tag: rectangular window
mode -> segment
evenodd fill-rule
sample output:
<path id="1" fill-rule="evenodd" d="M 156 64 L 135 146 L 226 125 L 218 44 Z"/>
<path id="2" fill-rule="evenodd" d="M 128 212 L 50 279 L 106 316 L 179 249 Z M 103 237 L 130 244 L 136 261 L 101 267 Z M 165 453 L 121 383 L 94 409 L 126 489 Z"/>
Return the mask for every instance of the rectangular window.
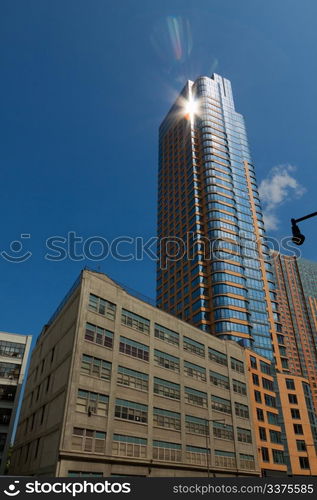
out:
<path id="1" fill-rule="evenodd" d="M 269 452 L 268 448 L 264 447 L 262 447 L 261 450 L 261 454 L 263 462 L 268 462 L 270 461 L 269 456 Z"/>
<path id="2" fill-rule="evenodd" d="M 270 430 L 270 440 L 272 443 L 281 444 L 282 442 L 281 432 L 276 431 L 274 430 Z"/>
<path id="3" fill-rule="evenodd" d="M 259 436 L 262 441 L 266 441 L 267 439 L 266 433 L 266 429 L 262 427 L 259 427 Z"/>
<path id="4" fill-rule="evenodd" d="M 174 371 L 179 372 L 180 368 L 180 362 L 179 358 L 166 353 L 155 349 L 154 352 L 154 361 L 157 366 Z"/>
<path id="5" fill-rule="evenodd" d="M 207 420 L 193 416 L 187 415 L 185 416 L 186 428 L 186 433 L 189 433 L 203 435 L 207 435 L 209 434 L 208 429 L 208 424 L 209 426 L 208 420 Z"/>
<path id="6" fill-rule="evenodd" d="M 230 389 L 229 380 L 229 378 L 228 377 L 216 372 L 210 371 L 209 373 L 210 381 L 213 385 L 221 387 L 225 389 Z"/>
<path id="7" fill-rule="evenodd" d="M 260 362 L 260 366 L 261 372 L 267 374 L 267 375 L 271 375 L 271 368 L 270 364 L 266 363 L 265 362 L 261 360 Z"/>
<path id="8" fill-rule="evenodd" d="M 72 436 L 72 450 L 82 452 L 87 452 L 103 454 L 105 453 L 105 446 L 106 434 L 105 432 L 75 427 L 74 426 Z"/>
<path id="9" fill-rule="evenodd" d="M 155 377 L 154 378 L 154 394 L 178 400 L 180 400 L 180 385 L 178 384 L 173 383 L 166 380 Z"/>
<path id="10" fill-rule="evenodd" d="M 124 354 L 140 359 L 144 361 L 148 361 L 149 359 L 149 350 L 148 346 L 145 345 L 122 336 L 120 336 L 120 340 L 119 351 Z"/>
<path id="11" fill-rule="evenodd" d="M 155 328 L 154 333 L 155 337 L 163 341 L 173 345 L 178 346 L 179 344 L 179 334 L 160 325 L 159 324 L 155 324 Z"/>
<path id="12" fill-rule="evenodd" d="M 293 424 L 294 432 L 295 434 L 299 435 L 303 435 L 303 428 L 301 424 Z"/>
<path id="13" fill-rule="evenodd" d="M 224 413 L 231 414 L 232 410 L 231 409 L 231 404 L 230 400 L 229 400 L 212 395 L 211 398 L 212 409 L 214 409 L 216 411 Z"/>
<path id="14" fill-rule="evenodd" d="M 298 451 L 307 451 L 307 449 L 306 444 L 304 440 L 296 440 L 297 448 Z"/>
<path id="15" fill-rule="evenodd" d="M 0 401 L 14 401 L 16 392 L 16 386 L 2 385 L 0 385 Z M 30 407 L 32 404 L 32 402 L 30 402 Z"/>
<path id="16" fill-rule="evenodd" d="M 252 368 L 257 369 L 257 361 L 255 357 L 251 356 L 250 357 L 250 363 Z"/>
<path id="17" fill-rule="evenodd" d="M 240 465 L 241 469 L 248 470 L 254 470 L 255 466 L 254 456 L 253 455 L 243 454 L 240 453 Z"/>
<path id="18" fill-rule="evenodd" d="M 263 388 L 271 391 L 274 391 L 273 381 L 270 380 L 263 377 L 262 378 L 262 384 Z"/>
<path id="19" fill-rule="evenodd" d="M 144 405 L 134 402 L 120 399 L 116 399 L 115 408 L 115 417 L 118 418 L 135 422 L 147 423 L 148 417 L 148 406 Z"/>
<path id="20" fill-rule="evenodd" d="M 237 402 L 235 402 L 235 414 L 240 417 L 243 418 L 248 419 L 249 417 L 249 411 L 248 406 L 242 404 Z"/>
<path id="21" fill-rule="evenodd" d="M 0 356 L 12 358 L 15 358 L 22 359 L 25 349 L 25 345 L 20 343 L 10 342 L 11 341 L 0 340 Z"/>
<path id="22" fill-rule="evenodd" d="M 215 350 L 211 348 L 208 348 L 208 355 L 210 360 L 215 362 L 224 366 L 227 366 L 227 355 L 219 351 Z"/>
<path id="23" fill-rule="evenodd" d="M 83 354 L 81 364 L 81 373 L 90 376 L 96 377 L 105 380 L 110 380 L 111 376 L 111 363 L 104 360 Z"/>
<path id="24" fill-rule="evenodd" d="M 230 425 L 219 422 L 214 421 L 213 424 L 213 434 L 215 438 L 219 439 L 223 439 L 233 441 L 234 439 L 233 431 L 233 427 Z"/>
<path id="25" fill-rule="evenodd" d="M 181 462 L 181 444 L 161 441 L 153 440 L 153 458 L 158 460 L 174 462 Z"/>
<path id="26" fill-rule="evenodd" d="M 21 365 L 12 363 L 1 362 L 0 365 L 0 378 L 4 378 L 10 380 L 18 380 L 19 378 L 20 373 Z"/>
<path id="27" fill-rule="evenodd" d="M 114 434 L 112 444 L 112 451 L 113 455 L 118 456 L 122 456 L 140 458 L 146 458 L 147 450 L 147 439 L 131 436 L 122 435 L 118 434 Z"/>
<path id="28" fill-rule="evenodd" d="M 300 410 L 293 408 L 291 408 L 291 415 L 293 419 L 298 419 L 302 418 L 300 416 Z"/>
<path id="29" fill-rule="evenodd" d="M 184 336 L 183 341 L 183 346 L 184 350 L 188 351 L 199 356 L 204 357 L 205 357 L 205 347 L 204 345 L 189 338 Z"/>
<path id="30" fill-rule="evenodd" d="M 267 394 L 264 395 L 265 399 L 265 403 L 266 405 L 271 407 L 276 408 L 276 398 Z"/>
<path id="31" fill-rule="evenodd" d="M 283 451 L 274 449 L 272 449 L 273 461 L 274 463 L 279 464 L 284 464 L 284 456 Z"/>
<path id="32" fill-rule="evenodd" d="M 236 468 L 236 463 L 235 454 L 236 453 L 219 450 L 215 450 L 215 465 L 219 467 L 230 468 Z"/>
<path id="33" fill-rule="evenodd" d="M 241 442 L 248 443 L 252 443 L 252 434 L 250 429 L 246 429 L 237 427 L 237 433 L 238 441 Z"/>
<path id="34" fill-rule="evenodd" d="M 185 387 L 185 401 L 190 404 L 202 407 L 207 407 L 207 393 L 200 391 L 187 387 Z"/>
<path id="35" fill-rule="evenodd" d="M 184 363 L 184 372 L 186 375 L 198 380 L 206 382 L 206 369 L 198 365 L 189 362 L 185 360 Z"/>
<path id="36" fill-rule="evenodd" d="M 89 296 L 89 303 L 88 305 L 89 309 L 102 315 L 109 319 L 114 321 L 115 319 L 116 309 L 116 305 L 110 302 L 95 295 L 91 294 Z"/>
<path id="37" fill-rule="evenodd" d="M 174 412 L 159 408 L 153 408 L 153 425 L 157 427 L 162 427 L 171 429 L 179 431 L 181 428 L 181 417 L 180 413 Z"/>
<path id="38" fill-rule="evenodd" d="M 268 423 L 275 425 L 279 425 L 278 418 L 278 414 L 277 414 L 271 412 L 267 412 L 267 417 Z"/>
<path id="39" fill-rule="evenodd" d="M 262 399 L 261 394 L 259 391 L 255 390 L 254 389 L 254 393 L 255 401 L 261 403 L 262 403 Z"/>
<path id="40" fill-rule="evenodd" d="M 87 413 L 89 415 L 93 414 L 101 416 L 106 416 L 108 413 L 108 409 L 109 397 L 106 395 L 92 392 L 80 389 L 78 389 L 76 404 L 76 411 Z"/>
<path id="41" fill-rule="evenodd" d="M 240 381 L 234 379 L 232 380 L 233 390 L 234 392 L 242 395 L 246 395 L 247 393 L 247 391 L 246 384 Z"/>
<path id="42" fill-rule="evenodd" d="M 101 472 L 94 472 L 76 471 L 68 471 L 67 477 L 103 477 L 103 473 Z"/>
<path id="43" fill-rule="evenodd" d="M 231 361 L 231 367 L 233 370 L 243 374 L 244 372 L 244 363 L 239 360 L 236 359 L 231 357 L 230 359 Z"/>
<path id="44" fill-rule="evenodd" d="M 206 448 L 199 447 L 188 445 L 186 447 L 186 460 L 187 462 L 192 464 L 206 466 L 207 462 L 207 453 L 211 453 L 209 452 L 211 451 Z"/>
<path id="45" fill-rule="evenodd" d="M 105 347 L 112 348 L 113 344 L 113 332 L 110 331 L 90 323 L 86 323 L 86 327 L 84 339 L 86 340 Z"/>
<path id="46" fill-rule="evenodd" d="M 123 309 L 122 310 L 121 321 L 123 325 L 124 325 L 140 332 L 148 334 L 150 331 L 150 322 L 149 320 L 130 311 Z"/>
<path id="47" fill-rule="evenodd" d="M 297 396 L 294 394 L 288 394 L 288 399 L 290 404 L 298 404 Z"/>
<path id="48" fill-rule="evenodd" d="M 295 390 L 295 384 L 293 379 L 287 379 L 285 380 L 287 389 L 291 390 Z"/>
<path id="49" fill-rule="evenodd" d="M 310 469 L 310 466 L 308 457 L 299 457 L 299 463 L 301 468 L 304 469 Z"/>
<path id="50" fill-rule="evenodd" d="M 253 373 L 252 376 L 253 384 L 257 386 L 259 386 L 259 379 L 258 375 Z"/>
<path id="51" fill-rule="evenodd" d="M 147 391 L 148 389 L 148 381 L 149 377 L 147 374 L 133 370 L 127 368 L 119 365 L 118 370 L 117 381 L 118 385 L 122 385 L 131 387 L 138 390 Z"/>

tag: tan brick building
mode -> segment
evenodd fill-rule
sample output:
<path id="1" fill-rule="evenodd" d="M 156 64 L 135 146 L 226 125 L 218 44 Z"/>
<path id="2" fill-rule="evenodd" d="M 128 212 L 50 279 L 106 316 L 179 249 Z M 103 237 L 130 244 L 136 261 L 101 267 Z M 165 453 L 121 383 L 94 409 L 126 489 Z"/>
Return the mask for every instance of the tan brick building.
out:
<path id="1" fill-rule="evenodd" d="M 259 475 L 259 470 L 248 388 L 244 349 L 235 342 L 220 340 L 132 296 L 105 275 L 85 270 L 40 336 L 33 352 L 12 459 L 11 474 L 58 476 L 96 476 L 127 475 L 150 476 L 226 476 Z"/>

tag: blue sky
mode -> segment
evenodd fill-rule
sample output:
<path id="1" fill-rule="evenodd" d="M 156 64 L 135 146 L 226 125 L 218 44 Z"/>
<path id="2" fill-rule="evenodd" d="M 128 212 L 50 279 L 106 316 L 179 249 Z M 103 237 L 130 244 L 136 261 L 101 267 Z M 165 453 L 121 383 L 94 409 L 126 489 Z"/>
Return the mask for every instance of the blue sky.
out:
<path id="1" fill-rule="evenodd" d="M 57 0 L 2 0 L 0 10 L 0 93 L 1 229 L 0 251 L 9 252 L 10 243 L 21 239 L 20 234 L 31 234 L 29 239 L 23 239 L 24 250 L 12 254 L 17 256 L 28 250 L 33 254 L 26 262 L 17 264 L 0 257 L 1 284 L 0 289 L 0 330 L 37 335 L 87 261 L 48 262 L 45 258 L 45 240 L 52 235 L 65 236 L 71 230 L 84 239 L 97 235 L 110 240 L 120 235 L 151 237 L 156 233 L 157 149 L 159 123 L 186 80 L 217 72 L 232 81 L 237 110 L 245 116 L 250 144 L 255 162 L 259 181 L 268 177 L 272 167 L 288 164 L 297 168 L 287 173 L 303 187 L 286 187 L 274 209 L 279 225 L 270 235 L 280 238 L 289 234 L 289 219 L 317 210 L 316 194 L 317 65 L 315 53 L 317 4 L 314 0 L 235 0 L 155 1 Z M 149 296 L 155 297 L 155 265 L 151 260 L 122 262 L 107 259 L 91 265 Z M 305 258 L 316 259 L 316 218 L 301 224 L 307 239 L 302 249 Z M 295 192 L 303 194 L 296 199 Z"/>

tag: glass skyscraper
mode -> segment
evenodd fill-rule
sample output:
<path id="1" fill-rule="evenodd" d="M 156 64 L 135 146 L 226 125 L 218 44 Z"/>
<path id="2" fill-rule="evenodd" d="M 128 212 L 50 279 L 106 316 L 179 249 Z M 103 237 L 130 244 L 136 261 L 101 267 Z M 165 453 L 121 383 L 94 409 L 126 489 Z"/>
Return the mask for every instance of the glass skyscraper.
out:
<path id="1" fill-rule="evenodd" d="M 235 109 L 230 81 L 214 73 L 212 77 L 200 77 L 194 82 L 189 80 L 160 127 L 159 164 L 159 207 L 158 236 L 165 241 L 160 253 L 161 261 L 158 268 L 158 305 L 206 331 L 228 340 L 234 340 L 273 360 L 272 337 L 273 343 L 280 328 L 273 277 L 267 246 L 264 240 L 264 225 L 254 169 L 249 149 L 244 119 Z M 175 246 L 180 247 L 178 239 L 186 245 L 186 256 L 175 252 Z M 177 258 L 168 258 L 171 254 Z M 181 249 L 184 254 L 184 244 Z"/>

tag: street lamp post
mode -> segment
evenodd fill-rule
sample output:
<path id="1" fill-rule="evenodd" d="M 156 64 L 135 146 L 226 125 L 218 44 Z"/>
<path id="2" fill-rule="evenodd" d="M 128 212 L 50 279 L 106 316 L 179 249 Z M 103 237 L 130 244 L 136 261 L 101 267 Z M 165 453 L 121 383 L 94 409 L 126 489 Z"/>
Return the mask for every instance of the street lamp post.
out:
<path id="1" fill-rule="evenodd" d="M 210 439 L 210 422 L 225 422 L 225 419 L 223 418 L 221 419 L 205 419 L 206 426 L 205 424 L 206 432 L 206 448 L 207 466 L 207 473 L 208 479 L 210 476 L 210 466 L 208 448 L 208 435 Z M 210 445 L 211 447 L 211 442 Z"/>
<path id="2" fill-rule="evenodd" d="M 293 235 L 292 240 L 295 244 L 299 246 L 303 244 L 305 240 L 305 236 L 301 233 L 299 228 L 297 224 L 298 223 L 307 219 L 317 216 L 317 212 L 314 212 L 303 217 L 296 219 L 292 218 L 291 220 L 291 224 L 292 234 Z"/>

